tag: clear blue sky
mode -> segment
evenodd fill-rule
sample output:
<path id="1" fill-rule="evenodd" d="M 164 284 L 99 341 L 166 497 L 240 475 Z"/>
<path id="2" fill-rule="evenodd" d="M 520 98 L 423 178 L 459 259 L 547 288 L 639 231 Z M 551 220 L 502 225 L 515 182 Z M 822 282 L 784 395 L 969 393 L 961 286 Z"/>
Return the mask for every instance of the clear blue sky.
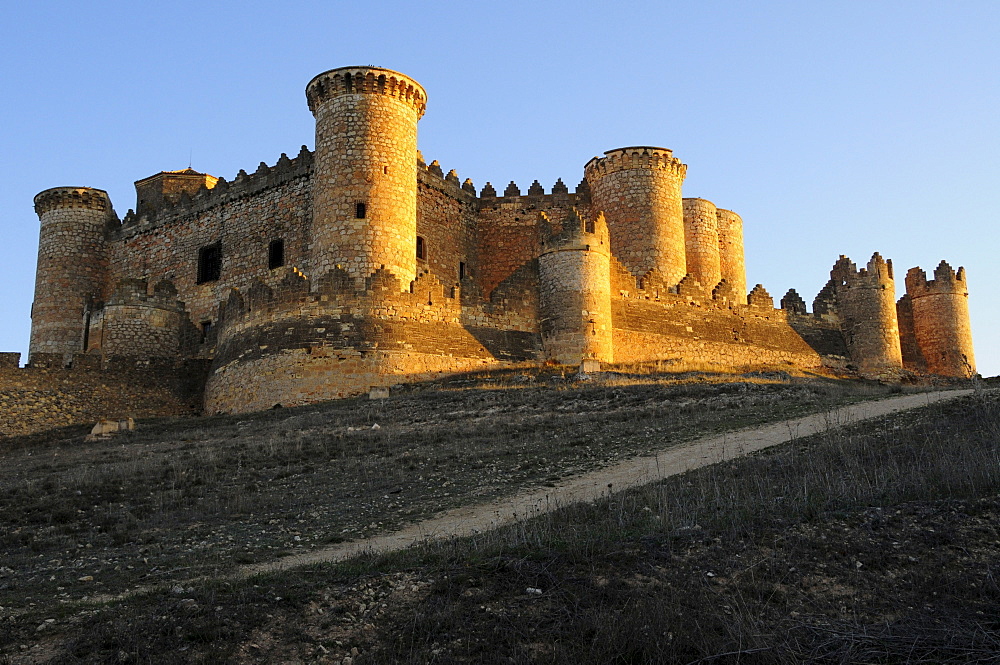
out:
<path id="1" fill-rule="evenodd" d="M 942 258 L 968 269 L 973 330 L 979 368 L 984 375 L 1000 374 L 1000 312 L 993 294 L 1000 279 L 996 227 L 1000 148 L 1000 3 L 993 1 L 798 1 L 598 2 L 200 2 L 53 2 L 39 0 L 6 6 L 3 29 L 0 189 L 4 315 L 0 323 L 0 350 L 27 352 L 38 229 L 31 198 L 52 186 L 89 186 L 107 189 L 120 216 L 135 204 L 133 181 L 157 172 L 188 166 L 229 179 L 313 143 L 313 121 L 303 96 L 306 83 L 318 72 L 345 65 L 373 64 L 405 72 L 423 84 L 430 100 L 418 134 L 422 154 L 482 186 L 517 181 L 523 192 L 536 177 L 548 190 L 558 177 L 574 187 L 588 158 L 627 144 L 670 147 L 689 167 L 684 192 L 737 211 L 744 219 L 749 283 L 763 283 L 776 299 L 793 287 L 810 303 L 841 253 L 862 264 L 877 250 L 896 264 L 898 296 L 906 269 L 918 265 L 931 271 Z"/>

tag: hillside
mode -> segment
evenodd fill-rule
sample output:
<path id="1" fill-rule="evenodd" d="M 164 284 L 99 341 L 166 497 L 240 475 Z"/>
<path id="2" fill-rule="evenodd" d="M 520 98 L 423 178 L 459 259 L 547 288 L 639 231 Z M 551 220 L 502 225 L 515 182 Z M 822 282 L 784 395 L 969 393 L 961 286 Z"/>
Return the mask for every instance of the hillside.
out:
<path id="1" fill-rule="evenodd" d="M 437 662 L 766 662 L 900 660 L 906 652 L 930 662 L 981 662 L 998 648 L 996 587 L 1000 406 L 990 393 L 811 437 L 743 460 L 721 464 L 478 536 L 391 554 L 243 579 L 230 577 L 235 567 L 392 529 L 451 507 L 484 501 L 708 434 L 783 419 L 888 391 L 872 385 L 758 376 L 712 384 L 702 378 L 612 377 L 586 382 L 515 374 L 453 381 L 378 401 L 356 400 L 235 417 L 148 422 L 133 435 L 86 445 L 78 429 L 3 442 L 0 654 L 10 662 Z"/>

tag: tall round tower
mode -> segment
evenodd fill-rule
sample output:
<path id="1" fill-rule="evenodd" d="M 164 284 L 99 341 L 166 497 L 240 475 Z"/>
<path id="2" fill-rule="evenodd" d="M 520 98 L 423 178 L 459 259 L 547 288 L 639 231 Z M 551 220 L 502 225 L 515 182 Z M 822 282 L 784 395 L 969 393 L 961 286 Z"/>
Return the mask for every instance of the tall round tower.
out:
<path id="1" fill-rule="evenodd" d="M 400 73 L 376 67 L 343 67 L 319 74 L 305 87 L 308 104 L 316 120 L 313 197 L 313 235 L 310 255 L 312 270 L 319 275 L 340 264 L 355 279 L 365 278 L 383 265 L 407 287 L 416 275 L 417 122 L 426 108 L 426 93 L 416 81 Z"/>
<path id="2" fill-rule="evenodd" d="M 610 362 L 614 360 L 611 302 L 609 238 L 604 216 L 598 212 L 593 220 L 582 220 L 576 209 L 572 209 L 563 222 L 561 233 L 553 234 L 543 215 L 542 222 L 542 249 L 539 259 L 541 330 L 546 357 L 559 363 L 575 365 L 587 360 Z"/>
<path id="3" fill-rule="evenodd" d="M 747 292 L 743 231 L 743 221 L 739 215 L 729 210 L 717 209 L 717 223 L 719 243 L 720 266 L 721 278 L 725 280 L 741 298 L 745 299 Z"/>
<path id="4" fill-rule="evenodd" d="M 103 298 L 107 278 L 108 264 L 105 234 L 108 224 L 115 216 L 106 191 L 82 187 L 59 187 L 45 190 L 35 197 L 34 204 L 41 223 L 29 352 L 29 357 L 37 353 L 70 353 L 83 350 L 87 318 L 92 303 Z"/>
<path id="5" fill-rule="evenodd" d="M 934 271 L 934 279 L 928 281 L 923 269 L 911 268 L 906 275 L 906 290 L 911 300 L 914 337 L 928 372 L 944 376 L 963 377 L 972 376 L 976 372 L 968 307 L 968 292 L 965 271 L 962 267 L 955 271 L 943 260 Z"/>
<path id="6" fill-rule="evenodd" d="M 721 280 L 720 251 L 717 211 L 716 207 L 712 202 L 698 198 L 684 198 L 683 205 L 686 257 L 686 269 L 700 284 L 711 291 Z"/>
<path id="7" fill-rule="evenodd" d="M 607 151 L 603 158 L 594 157 L 585 167 L 585 177 L 589 185 L 594 211 L 604 211 L 608 224 L 613 254 L 636 276 L 641 277 L 654 268 L 660 272 L 666 285 L 675 285 L 686 275 L 685 238 L 681 188 L 687 169 L 669 150 L 655 147 L 628 147 Z"/>

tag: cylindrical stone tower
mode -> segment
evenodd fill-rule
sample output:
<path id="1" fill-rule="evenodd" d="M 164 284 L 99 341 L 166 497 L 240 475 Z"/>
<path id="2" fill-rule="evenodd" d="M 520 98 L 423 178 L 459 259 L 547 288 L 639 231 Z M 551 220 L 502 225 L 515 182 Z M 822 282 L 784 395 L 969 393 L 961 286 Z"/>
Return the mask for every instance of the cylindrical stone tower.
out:
<path id="1" fill-rule="evenodd" d="M 400 73 L 375 67 L 344 67 L 325 72 L 315 77 L 306 87 L 307 102 L 316 120 L 316 141 L 314 159 L 313 224 L 310 260 L 313 272 L 319 275 L 340 264 L 355 279 L 365 278 L 382 266 L 394 274 L 406 288 L 416 275 L 417 122 L 426 108 L 426 93 L 416 81 Z"/>
<path id="2" fill-rule="evenodd" d="M 743 232 L 743 221 L 739 215 L 729 210 L 717 209 L 717 223 L 719 242 L 720 268 L 721 278 L 725 280 L 741 298 L 745 299 L 747 292 L 746 271 L 745 266 Z"/>
<path id="3" fill-rule="evenodd" d="M 876 252 L 865 268 L 857 271 L 848 258 L 842 256 L 830 274 L 837 284 L 837 301 L 849 353 L 853 362 L 863 371 L 874 371 L 902 368 L 902 360 L 892 265 L 891 261 L 886 261 Z"/>
<path id="4" fill-rule="evenodd" d="M 107 280 L 108 262 L 105 235 L 108 224 L 115 216 L 106 191 L 82 187 L 59 187 L 45 190 L 35 197 L 34 204 L 41 223 L 29 352 L 29 358 L 37 353 L 58 353 L 67 354 L 83 350 L 87 316 L 92 303 L 103 298 Z"/>
<path id="5" fill-rule="evenodd" d="M 943 260 L 934 271 L 934 279 L 928 281 L 923 270 L 916 268 L 909 269 L 906 278 L 906 290 L 911 299 L 914 335 L 928 372 L 942 376 L 967 377 L 974 375 L 976 370 L 968 308 L 968 292 L 965 271 L 961 266 L 956 272 Z"/>
<path id="6" fill-rule="evenodd" d="M 717 209 L 712 202 L 698 198 L 684 198 L 683 205 L 687 272 L 691 275 L 704 287 L 710 291 L 721 281 L 720 248 L 717 215 Z"/>
<path id="7" fill-rule="evenodd" d="M 542 251 L 539 260 L 541 325 L 543 346 L 548 359 L 564 364 L 575 365 L 585 361 L 613 362 L 609 236 L 604 217 L 598 212 L 594 221 L 583 221 L 574 208 L 564 221 L 562 231 L 554 235 L 548 233 L 547 224 L 543 223 Z"/>
<path id="8" fill-rule="evenodd" d="M 687 169 L 668 149 L 652 147 L 628 147 L 605 152 L 605 157 L 592 159 L 585 167 L 585 177 L 590 188 L 593 210 L 605 212 L 614 255 L 634 276 L 641 277 L 653 269 L 659 270 L 665 284 L 674 286 L 687 274 L 684 225 L 681 188 Z"/>

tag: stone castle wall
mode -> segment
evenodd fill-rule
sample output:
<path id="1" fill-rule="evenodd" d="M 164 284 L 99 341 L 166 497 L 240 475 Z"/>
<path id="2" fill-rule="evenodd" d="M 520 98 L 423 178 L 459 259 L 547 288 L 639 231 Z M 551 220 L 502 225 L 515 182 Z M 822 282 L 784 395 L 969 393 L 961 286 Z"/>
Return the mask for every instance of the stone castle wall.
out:
<path id="1" fill-rule="evenodd" d="M 709 292 L 697 286 L 672 293 L 655 288 L 643 289 L 634 284 L 628 289 L 627 277 L 619 274 L 618 284 L 622 291 L 611 300 L 614 332 L 615 361 L 623 363 L 659 360 L 725 368 L 750 368 L 788 364 L 802 369 L 824 366 L 824 358 L 844 353 L 838 320 L 834 317 L 799 315 L 773 308 L 770 298 L 758 288 L 752 293 L 750 305 L 737 304 L 720 291 Z"/>
<path id="2" fill-rule="evenodd" d="M 121 281 L 109 301 L 91 316 L 86 346 L 88 352 L 99 352 L 106 356 L 127 356 L 145 358 L 179 358 L 196 354 L 200 336 L 184 310 L 184 303 L 176 300 L 176 290 L 171 282 L 162 280 L 156 284 L 151 295 L 146 280 L 127 279 Z"/>
<path id="3" fill-rule="evenodd" d="M 526 362 L 677 360 L 734 367 L 786 362 L 802 367 L 851 362 L 865 371 L 912 369 L 962 377 L 974 369 L 963 272 L 940 267 L 932 281 L 915 272 L 903 301 L 893 304 L 892 266 L 876 255 L 864 270 L 839 262 L 810 313 L 794 289 L 785 294 L 779 311 L 761 284 L 747 292 L 741 217 L 704 199 L 681 198 L 687 167 L 667 149 L 641 146 L 615 149 L 589 161 L 574 193 L 559 179 L 548 193 L 536 179 L 523 193 L 513 181 L 499 194 L 488 182 L 477 195 L 473 183 L 423 160 L 416 147 L 417 123 L 427 104 L 423 87 L 405 75 L 375 67 L 345 67 L 322 73 L 308 84 L 305 97 L 316 119 L 316 147 L 239 174 L 232 182 L 188 169 L 157 174 L 136 182 L 137 208 L 119 222 L 104 191 L 85 188 L 54 188 L 35 197 L 41 230 L 32 333 L 32 357 L 89 350 L 96 358 L 214 359 L 205 398 L 210 410 L 241 410 L 355 394 L 379 386 L 477 367 Z"/>
<path id="4" fill-rule="evenodd" d="M 538 360 L 537 305 L 521 294 L 521 287 L 537 288 L 529 276 L 515 275 L 495 291 L 510 296 L 473 307 L 463 306 L 458 292 L 427 272 L 417 277 L 409 291 L 402 290 L 399 280 L 387 271 L 377 271 L 358 292 L 347 271 L 330 271 L 314 284 L 302 274 L 291 270 L 271 285 L 255 284 L 244 295 L 234 291 L 221 311 L 217 355 L 206 390 L 206 408 L 210 411 L 241 411 L 311 402 L 364 393 L 371 388 L 436 378 L 444 373 Z"/>
<path id="5" fill-rule="evenodd" d="M 282 240 L 285 265 L 308 265 L 311 219 L 312 154 L 304 150 L 293 161 L 284 156 L 271 168 L 262 163 L 255 174 L 240 173 L 232 183 L 222 181 L 213 189 L 191 198 L 183 197 L 181 203 L 148 217 L 127 217 L 110 241 L 111 267 L 107 280 L 112 285 L 129 278 L 169 279 L 178 291 L 177 299 L 184 302 L 192 323 L 197 326 L 215 321 L 217 307 L 232 288 L 246 288 L 253 280 L 266 278 L 269 273 L 269 244 L 275 240 Z M 222 261 L 219 279 L 198 283 L 199 250 L 212 245 L 220 247 Z"/>
<path id="6" fill-rule="evenodd" d="M 898 324 L 900 334 L 901 356 L 904 367 L 913 371 L 922 373 L 927 371 L 927 366 L 917 341 L 913 313 L 912 300 L 909 294 L 905 294 L 896 302 Z"/>
<path id="7" fill-rule="evenodd" d="M 73 424 L 91 424 L 102 418 L 115 419 L 183 415 L 200 412 L 205 378 L 208 368 L 208 361 L 161 361 L 146 359 L 105 358 L 95 355 L 71 355 L 68 364 L 64 354 L 34 353 L 31 366 L 18 368 L 19 353 L 0 354 L 0 425 L 0 437 L 24 434 Z"/>
<path id="8" fill-rule="evenodd" d="M 481 265 L 478 260 L 478 232 L 475 190 L 468 181 L 463 189 L 453 171 L 444 176 L 436 162 L 428 166 L 418 161 L 416 235 L 421 239 L 423 254 L 416 259 L 417 272 L 432 272 L 443 284 L 458 285 L 463 279 L 473 280 L 478 277 Z M 409 249 L 416 256 L 415 246 Z"/>

